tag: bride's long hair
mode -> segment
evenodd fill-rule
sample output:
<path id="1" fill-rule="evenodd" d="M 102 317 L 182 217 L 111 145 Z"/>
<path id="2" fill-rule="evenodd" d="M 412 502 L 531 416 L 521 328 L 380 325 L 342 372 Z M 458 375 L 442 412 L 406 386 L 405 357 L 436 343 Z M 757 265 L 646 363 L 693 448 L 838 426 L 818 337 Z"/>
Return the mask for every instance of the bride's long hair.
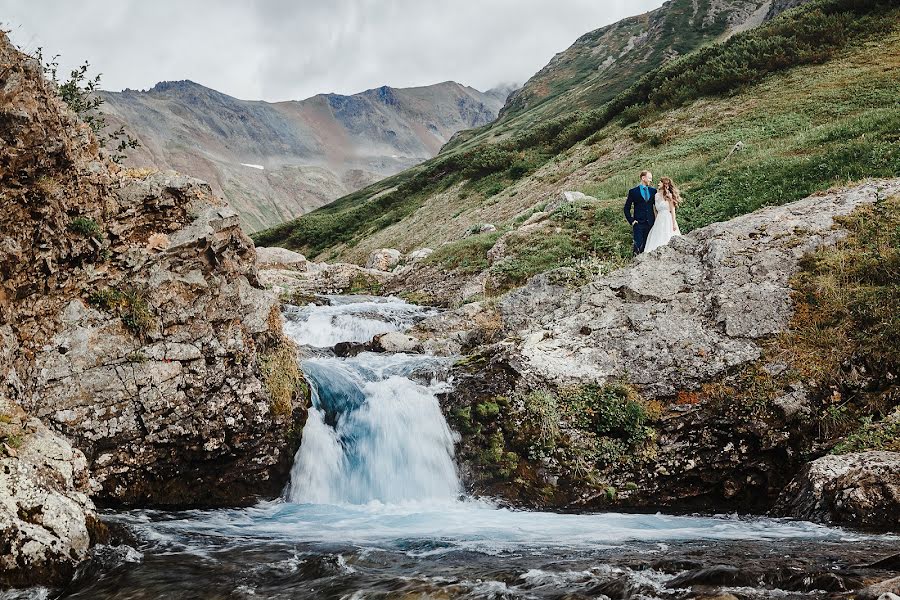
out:
<path id="1" fill-rule="evenodd" d="M 660 180 L 660 190 L 663 194 L 664 198 L 671 200 L 676 208 L 679 206 L 682 200 L 679 190 L 670 177 L 662 177 Z"/>

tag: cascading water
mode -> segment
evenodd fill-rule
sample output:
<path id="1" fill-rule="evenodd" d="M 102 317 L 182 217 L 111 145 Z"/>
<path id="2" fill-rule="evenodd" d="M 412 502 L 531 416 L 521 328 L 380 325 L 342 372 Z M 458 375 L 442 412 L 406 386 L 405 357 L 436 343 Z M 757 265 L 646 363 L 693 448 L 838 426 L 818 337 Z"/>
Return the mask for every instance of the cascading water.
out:
<path id="1" fill-rule="evenodd" d="M 325 504 L 381 502 L 394 503 L 409 501 L 454 499 L 459 493 L 460 487 L 453 460 L 453 438 L 440 410 L 435 394 L 446 386 L 439 382 L 424 384 L 409 379 L 412 372 L 428 366 L 428 359 L 398 355 L 364 353 L 351 359 L 316 358 L 306 361 L 303 366 L 313 388 L 313 405 L 304 429 L 302 445 L 296 456 L 287 497 L 290 501 Z"/>
<path id="2" fill-rule="evenodd" d="M 896 536 L 871 536 L 803 522 L 758 518 L 603 513 L 563 514 L 502 509 L 482 500 L 462 498 L 453 458 L 453 436 L 442 415 L 435 395 L 446 389 L 447 360 L 419 355 L 363 353 L 351 358 L 337 358 L 326 348 L 343 341 L 365 342 L 378 333 L 405 329 L 432 311 L 393 299 L 337 297 L 328 306 L 288 307 L 285 331 L 313 354 L 301 364 L 313 388 L 313 403 L 284 498 L 243 509 L 171 512 L 144 511 L 106 512 L 105 520 L 122 522 L 141 540 L 135 549 L 104 548 L 110 564 L 101 577 L 88 577 L 65 598 L 237 598 L 362 600 L 366 598 L 557 599 L 562 597 L 682 600 L 691 593 L 672 585 L 676 574 L 694 566 L 735 565 L 745 577 L 720 589 L 748 599 L 828 598 L 832 593 L 818 590 L 819 580 L 834 586 L 841 569 L 896 552 Z M 1 600 L 27 597 L 0 593 Z M 46 591 L 28 597 L 47 598 Z"/>
<path id="3" fill-rule="evenodd" d="M 305 360 L 302 367 L 312 386 L 312 405 L 295 462 L 286 496 L 291 502 L 329 504 L 362 504 L 375 501 L 384 503 L 454 499 L 459 493 L 460 487 L 453 460 L 453 436 L 443 417 L 436 396 L 447 385 L 434 378 L 427 384 L 420 379 L 446 360 L 432 357 L 366 353 L 350 358 L 326 356 Z M 433 312 L 398 300 L 362 299 L 356 302 L 334 299 L 329 306 L 310 306 L 290 313 L 285 329 L 299 344 L 313 346 L 371 339 L 375 335 L 406 328 Z M 418 372 L 419 382 L 412 378 Z"/>

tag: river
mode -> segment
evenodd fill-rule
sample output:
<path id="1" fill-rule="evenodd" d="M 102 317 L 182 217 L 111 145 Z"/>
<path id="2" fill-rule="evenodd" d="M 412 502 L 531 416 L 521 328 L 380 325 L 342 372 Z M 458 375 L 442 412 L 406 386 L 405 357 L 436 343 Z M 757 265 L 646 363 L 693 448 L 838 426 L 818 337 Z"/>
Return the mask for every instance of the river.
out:
<path id="1" fill-rule="evenodd" d="M 31 590 L 8 594 L 3 598 L 168 599 L 473 599 L 554 598 L 670 599 L 693 597 L 689 587 L 746 598 L 824 598 L 880 571 L 858 567 L 897 551 L 898 539 L 798 521 L 732 515 L 570 514 L 514 510 L 500 507 L 490 499 L 467 497 L 454 465 L 454 437 L 441 412 L 436 395 L 451 388 L 446 379 L 450 359 L 417 355 L 363 353 L 349 358 L 337 358 L 328 348 L 342 341 L 366 341 L 378 333 L 405 329 L 434 311 L 390 298 L 334 297 L 328 306 L 286 307 L 286 333 L 310 351 L 302 366 L 313 387 L 313 405 L 283 498 L 244 509 L 177 511 L 107 511 L 103 518 L 126 529 L 135 538 L 132 546 L 98 547 L 97 556 L 67 591 Z"/>

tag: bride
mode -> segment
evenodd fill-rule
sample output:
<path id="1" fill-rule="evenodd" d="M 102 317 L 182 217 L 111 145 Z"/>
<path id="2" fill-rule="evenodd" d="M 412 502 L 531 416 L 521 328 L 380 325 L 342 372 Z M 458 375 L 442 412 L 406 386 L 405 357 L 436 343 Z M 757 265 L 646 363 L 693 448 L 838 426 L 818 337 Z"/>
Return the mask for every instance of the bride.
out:
<path id="1" fill-rule="evenodd" d="M 660 185 L 655 197 L 654 210 L 656 214 L 656 218 L 647 238 L 645 252 L 649 252 L 659 247 L 667 244 L 672 237 L 681 235 L 676 218 L 676 208 L 680 205 L 681 199 L 679 191 L 670 178 L 664 176 L 660 181 Z"/>

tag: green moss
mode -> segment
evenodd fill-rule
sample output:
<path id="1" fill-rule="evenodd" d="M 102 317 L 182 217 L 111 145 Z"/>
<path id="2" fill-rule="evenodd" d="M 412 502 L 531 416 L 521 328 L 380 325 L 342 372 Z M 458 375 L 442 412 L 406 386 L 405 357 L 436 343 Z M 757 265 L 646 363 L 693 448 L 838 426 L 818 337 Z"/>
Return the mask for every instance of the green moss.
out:
<path id="1" fill-rule="evenodd" d="M 483 421 L 490 421 L 497 417 L 500 413 L 500 407 L 495 401 L 485 401 L 477 404 L 475 407 L 475 412 L 479 419 Z"/>
<path id="2" fill-rule="evenodd" d="M 299 368 L 295 349 L 286 342 L 279 345 L 272 350 L 259 355 L 258 362 L 264 385 L 270 397 L 272 410 L 275 415 L 289 417 L 292 413 L 295 404 L 304 403 L 309 397 L 310 392 L 308 385 Z"/>
<path id="3" fill-rule="evenodd" d="M 618 491 L 615 487 L 610 486 L 604 489 L 604 493 L 606 500 L 611 502 L 616 500 Z"/>

